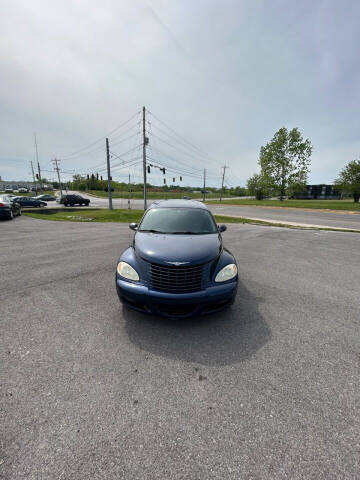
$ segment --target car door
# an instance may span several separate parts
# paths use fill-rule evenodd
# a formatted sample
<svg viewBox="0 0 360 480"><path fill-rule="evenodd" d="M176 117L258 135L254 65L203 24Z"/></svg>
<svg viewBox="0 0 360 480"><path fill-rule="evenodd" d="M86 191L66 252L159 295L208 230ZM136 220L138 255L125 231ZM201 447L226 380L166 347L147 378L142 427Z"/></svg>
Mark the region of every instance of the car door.
<svg viewBox="0 0 360 480"><path fill-rule="evenodd" d="M18 215L20 213L21 209L20 203L16 201L10 200L11 207L14 215Z"/></svg>

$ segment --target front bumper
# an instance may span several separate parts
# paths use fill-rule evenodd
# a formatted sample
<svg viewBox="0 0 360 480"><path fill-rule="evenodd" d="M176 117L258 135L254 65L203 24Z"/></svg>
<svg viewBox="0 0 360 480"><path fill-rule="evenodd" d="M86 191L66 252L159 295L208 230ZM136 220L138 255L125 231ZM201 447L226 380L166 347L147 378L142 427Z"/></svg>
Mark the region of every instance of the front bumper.
<svg viewBox="0 0 360 480"><path fill-rule="evenodd" d="M213 313L219 311L232 304L235 298L237 290L237 279L230 282L209 287L203 290L197 292L176 294L153 290L144 285L128 282L116 277L116 288L120 300L129 307L142 312L171 318L175 317L179 317L183 318L198 315L203 315Z"/></svg>

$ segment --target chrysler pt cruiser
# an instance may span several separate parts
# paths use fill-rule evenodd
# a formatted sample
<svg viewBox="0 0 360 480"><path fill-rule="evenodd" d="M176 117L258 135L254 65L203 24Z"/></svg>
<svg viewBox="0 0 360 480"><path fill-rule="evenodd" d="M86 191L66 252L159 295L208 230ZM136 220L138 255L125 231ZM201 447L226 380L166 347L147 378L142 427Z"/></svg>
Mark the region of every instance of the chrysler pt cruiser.
<svg viewBox="0 0 360 480"><path fill-rule="evenodd" d="M232 304L236 295L238 279L236 262L233 256L223 245L221 233L226 230L226 226L217 226L213 216L206 206L198 201L184 200L166 200L153 203L145 213L139 225L135 223L130 224L130 228L135 231L132 245L122 253L117 263L116 274L116 286L119 299L127 306L142 312L169 317L186 317L216 312Z"/></svg>

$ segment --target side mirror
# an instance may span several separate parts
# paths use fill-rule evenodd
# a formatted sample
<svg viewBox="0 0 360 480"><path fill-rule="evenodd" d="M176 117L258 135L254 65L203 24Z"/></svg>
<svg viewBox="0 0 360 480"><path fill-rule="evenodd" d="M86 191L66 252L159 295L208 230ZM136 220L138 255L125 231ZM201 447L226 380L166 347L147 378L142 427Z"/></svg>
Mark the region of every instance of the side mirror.
<svg viewBox="0 0 360 480"><path fill-rule="evenodd" d="M129 226L129 228L133 230L137 230L138 224L136 223L130 223Z"/></svg>
<svg viewBox="0 0 360 480"><path fill-rule="evenodd" d="M227 230L227 226L225 225L219 225L218 228L219 232L223 232Z"/></svg>

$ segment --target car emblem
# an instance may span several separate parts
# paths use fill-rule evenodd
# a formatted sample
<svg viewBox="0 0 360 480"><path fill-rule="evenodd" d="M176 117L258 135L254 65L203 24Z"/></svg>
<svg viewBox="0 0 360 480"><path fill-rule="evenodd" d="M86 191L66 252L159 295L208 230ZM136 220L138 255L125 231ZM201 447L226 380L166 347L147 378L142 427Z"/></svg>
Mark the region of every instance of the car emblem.
<svg viewBox="0 0 360 480"><path fill-rule="evenodd" d="M173 265L178 266L190 263L191 262L165 262L165 263Z"/></svg>

